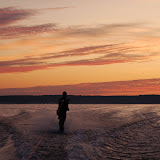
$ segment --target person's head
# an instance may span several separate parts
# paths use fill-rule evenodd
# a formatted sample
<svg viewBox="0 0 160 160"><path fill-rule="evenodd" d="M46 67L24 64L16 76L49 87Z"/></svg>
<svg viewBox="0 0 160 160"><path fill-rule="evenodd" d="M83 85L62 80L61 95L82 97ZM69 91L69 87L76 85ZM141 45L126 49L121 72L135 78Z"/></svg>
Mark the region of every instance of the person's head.
<svg viewBox="0 0 160 160"><path fill-rule="evenodd" d="M67 92L65 90L63 93L63 98L66 98L67 94Z"/></svg>

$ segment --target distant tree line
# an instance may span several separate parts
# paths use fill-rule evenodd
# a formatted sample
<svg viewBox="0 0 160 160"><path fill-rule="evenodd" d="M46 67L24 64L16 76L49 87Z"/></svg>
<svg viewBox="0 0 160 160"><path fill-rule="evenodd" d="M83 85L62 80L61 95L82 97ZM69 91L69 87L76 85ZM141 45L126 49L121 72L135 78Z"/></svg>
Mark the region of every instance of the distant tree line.
<svg viewBox="0 0 160 160"><path fill-rule="evenodd" d="M70 100L70 104L160 104L160 95L148 95L130 96L81 96L69 95L68 97ZM24 95L21 95L17 96L0 96L0 104L57 104L59 99L62 96L60 95L46 95L40 96Z"/></svg>

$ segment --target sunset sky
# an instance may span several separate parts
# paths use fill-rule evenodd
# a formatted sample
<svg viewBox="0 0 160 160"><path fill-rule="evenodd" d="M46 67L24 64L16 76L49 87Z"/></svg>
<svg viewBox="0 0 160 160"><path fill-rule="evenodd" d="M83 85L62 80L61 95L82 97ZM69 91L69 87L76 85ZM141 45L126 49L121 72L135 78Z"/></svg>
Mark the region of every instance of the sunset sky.
<svg viewBox="0 0 160 160"><path fill-rule="evenodd" d="M128 95L151 94L160 94L160 4L160 0L26 0L1 0L0 3L0 95L28 95L61 94L65 89L69 94L82 95Z"/></svg>

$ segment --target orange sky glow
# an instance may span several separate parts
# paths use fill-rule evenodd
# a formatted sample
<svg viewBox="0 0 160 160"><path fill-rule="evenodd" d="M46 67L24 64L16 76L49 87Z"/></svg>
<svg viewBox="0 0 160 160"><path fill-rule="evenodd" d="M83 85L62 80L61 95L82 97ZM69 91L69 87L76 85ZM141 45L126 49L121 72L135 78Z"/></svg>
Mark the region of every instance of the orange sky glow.
<svg viewBox="0 0 160 160"><path fill-rule="evenodd" d="M83 1L79 0L53 1L32 0L26 1L10 0L2 0L0 3L0 72L0 95L28 95L61 94L65 89L69 94L82 95L128 95L151 94L160 94L160 32L159 11L160 1L155 0L151 1L147 0L119 0L118 2L115 0L89 0Z"/></svg>

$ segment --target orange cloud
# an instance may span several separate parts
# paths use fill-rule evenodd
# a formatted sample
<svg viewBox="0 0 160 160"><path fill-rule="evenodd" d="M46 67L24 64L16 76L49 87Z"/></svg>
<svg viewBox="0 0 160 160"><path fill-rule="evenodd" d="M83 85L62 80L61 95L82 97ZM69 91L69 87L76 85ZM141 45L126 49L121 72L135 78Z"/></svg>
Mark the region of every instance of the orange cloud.
<svg viewBox="0 0 160 160"><path fill-rule="evenodd" d="M149 94L160 94L160 79L142 79L142 80L122 81L107 82L93 83L88 83L73 85L50 86L44 86L25 88L16 88L0 89L0 95L47 95L60 94L65 90L69 93L67 94L76 95L130 95Z"/></svg>
<svg viewBox="0 0 160 160"><path fill-rule="evenodd" d="M141 50L141 52L144 52L150 48L150 46L145 46L141 47L135 46L130 46L126 44L112 44L108 45L101 45L86 47L69 50L68 50L61 52L53 53L49 53L38 55L38 57L34 56L29 56L19 59L12 60L8 61L1 61L0 64L0 73L4 73L23 72L27 72L37 70L41 70L48 69L56 67L64 66L95 65L105 65L117 63L139 62L147 61L152 59L152 58L157 56L159 54L155 52L151 52L146 54L138 54ZM85 57L88 56L88 58ZM68 58L68 60L65 59Z"/></svg>

